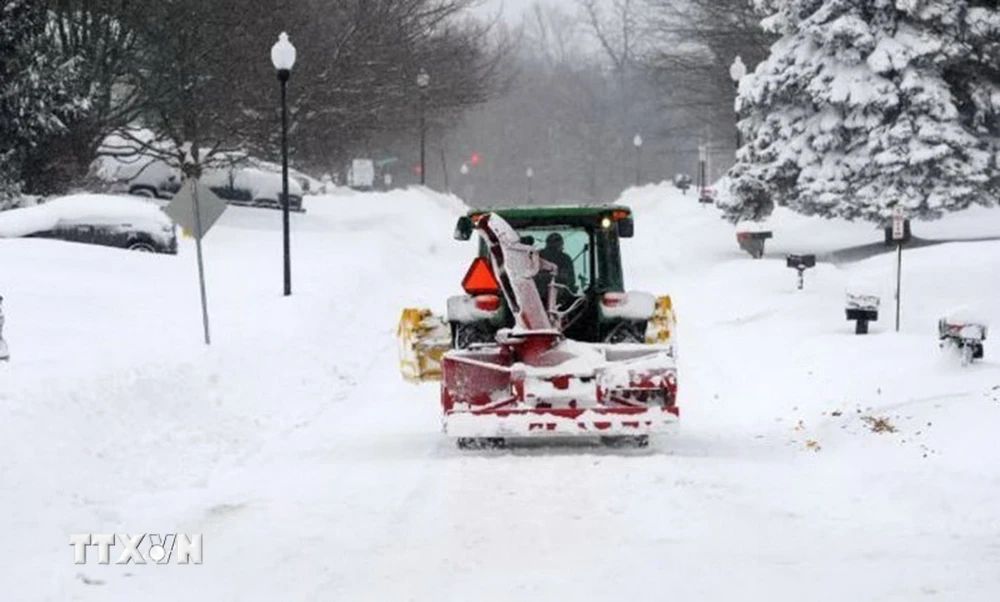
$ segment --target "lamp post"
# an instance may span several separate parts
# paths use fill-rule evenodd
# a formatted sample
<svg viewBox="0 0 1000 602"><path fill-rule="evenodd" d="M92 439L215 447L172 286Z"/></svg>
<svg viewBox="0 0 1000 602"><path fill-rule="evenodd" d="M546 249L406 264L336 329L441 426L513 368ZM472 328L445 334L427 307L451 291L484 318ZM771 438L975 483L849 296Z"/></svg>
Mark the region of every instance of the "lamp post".
<svg viewBox="0 0 1000 602"><path fill-rule="evenodd" d="M734 60L729 69L730 76L734 83L738 95L740 81L747 74L747 68L738 54ZM742 139L739 127L739 112L733 106L736 113L736 141L737 151L742 145Z"/></svg>
<svg viewBox="0 0 1000 602"><path fill-rule="evenodd" d="M643 139L640 134L637 133L634 137L633 144L636 150L636 186L641 185L641 150L643 143Z"/></svg>
<svg viewBox="0 0 1000 602"><path fill-rule="evenodd" d="M529 205L532 199L531 195L532 183L534 172L532 167L528 167L526 170L527 197Z"/></svg>
<svg viewBox="0 0 1000 602"><path fill-rule="evenodd" d="M425 162L426 150L426 123L425 119L426 101L426 92L430 82L430 77L426 70L421 68L416 80L420 95L420 181L421 185L425 185L426 179L426 166Z"/></svg>
<svg viewBox="0 0 1000 602"><path fill-rule="evenodd" d="M705 195L704 190L707 186L706 170L707 154L707 146L702 142L698 147L699 158L698 161L698 194L700 199Z"/></svg>
<svg viewBox="0 0 1000 602"><path fill-rule="evenodd" d="M287 117L287 83L296 58L296 51L294 47L289 41L287 33L282 32L277 43L271 49L272 62L277 72L277 76L280 83L282 120L282 175L283 197L282 201L283 219L283 255L284 277L284 296L291 295L290 231L289 222L288 152L287 137L288 128Z"/></svg>

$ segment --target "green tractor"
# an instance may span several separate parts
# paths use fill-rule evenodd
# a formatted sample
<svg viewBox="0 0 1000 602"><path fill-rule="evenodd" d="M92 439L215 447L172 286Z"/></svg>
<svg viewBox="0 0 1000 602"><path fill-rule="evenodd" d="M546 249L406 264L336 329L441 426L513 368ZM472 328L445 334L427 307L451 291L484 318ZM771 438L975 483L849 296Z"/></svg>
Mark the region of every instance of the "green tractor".
<svg viewBox="0 0 1000 602"><path fill-rule="evenodd" d="M631 209L618 205L598 206L565 206L476 209L459 218L453 236L462 241L471 240L478 220L492 212L501 217L517 232L521 244L535 246L541 259L549 263L550 271L538 278L538 290L552 317L555 326L566 339L587 343L672 345L674 315L670 297L626 290L622 269L620 239L633 237L634 223ZM404 310L399 326L401 370L405 379L415 382L439 380L441 376L441 359L450 350L464 350L494 344L500 331L515 327L515 318L494 273L486 243L480 238L477 253L462 282L465 294L448 298L446 317L435 316L430 310L411 308Z"/></svg>

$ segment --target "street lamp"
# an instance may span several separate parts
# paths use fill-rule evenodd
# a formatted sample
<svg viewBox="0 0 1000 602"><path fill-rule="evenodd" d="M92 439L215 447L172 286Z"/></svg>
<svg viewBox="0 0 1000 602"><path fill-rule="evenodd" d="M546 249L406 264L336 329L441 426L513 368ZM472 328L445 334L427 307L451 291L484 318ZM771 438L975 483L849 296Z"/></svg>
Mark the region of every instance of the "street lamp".
<svg viewBox="0 0 1000 602"><path fill-rule="evenodd" d="M734 83L738 95L740 81L747 74L747 69L740 56L738 54L734 60L729 69L730 76ZM741 133L739 127L739 114L736 110L736 121L737 125L736 130L736 137L737 151L742 145Z"/></svg>
<svg viewBox="0 0 1000 602"><path fill-rule="evenodd" d="M289 40L287 33L282 32L277 43L271 49L272 62L277 72L277 76L280 83L282 118L282 174L283 196L282 204L283 214L284 289L284 296L291 295L290 233L289 222L288 148L287 141L288 126L287 119L287 83L296 58L296 50Z"/></svg>
<svg viewBox="0 0 1000 602"><path fill-rule="evenodd" d="M641 149L643 144L643 140L640 134L637 133L633 140L633 144L636 150L636 186L639 186L641 182Z"/></svg>
<svg viewBox="0 0 1000 602"><path fill-rule="evenodd" d="M532 199L531 193L532 185L532 181L534 174L533 168L529 166L526 170L527 198L529 205Z"/></svg>
<svg viewBox="0 0 1000 602"><path fill-rule="evenodd" d="M416 80L420 93L420 182L423 186L426 181L425 157L426 153L426 124L425 120L426 100L426 92L430 82L430 76L424 68L421 68Z"/></svg>

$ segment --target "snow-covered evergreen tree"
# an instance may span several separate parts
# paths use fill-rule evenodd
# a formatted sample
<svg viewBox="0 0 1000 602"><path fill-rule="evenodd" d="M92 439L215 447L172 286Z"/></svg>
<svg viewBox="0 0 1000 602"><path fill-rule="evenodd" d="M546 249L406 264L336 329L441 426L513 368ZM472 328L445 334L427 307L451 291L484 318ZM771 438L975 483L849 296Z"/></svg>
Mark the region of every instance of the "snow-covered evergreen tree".
<svg viewBox="0 0 1000 602"><path fill-rule="evenodd" d="M11 204L18 192L25 160L43 137L63 129L65 117L85 108L87 100L73 93L71 83L77 75L75 60L54 60L53 41L48 35L49 14L45 3L37 0L0 0L0 210Z"/></svg>
<svg viewBox="0 0 1000 602"><path fill-rule="evenodd" d="M997 159L1000 99L1000 15L995 2L968 0L755 0L766 15L763 26L781 35L769 58L742 82L737 103L745 142L730 173L733 194L724 211L732 221L766 218L777 204L805 214L884 222L898 202L910 217L930 219L976 204L996 204L1000 185L1000 169Z"/></svg>

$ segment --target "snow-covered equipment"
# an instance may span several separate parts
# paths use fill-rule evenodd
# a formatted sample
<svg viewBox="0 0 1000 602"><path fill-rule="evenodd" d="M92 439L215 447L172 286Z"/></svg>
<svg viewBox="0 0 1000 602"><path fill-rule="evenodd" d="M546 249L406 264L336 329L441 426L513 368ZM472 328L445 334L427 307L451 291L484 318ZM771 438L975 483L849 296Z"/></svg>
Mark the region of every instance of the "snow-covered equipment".
<svg viewBox="0 0 1000 602"><path fill-rule="evenodd" d="M798 275L798 290L802 290L804 286L804 273L806 269L815 267L816 259L814 254L804 254L802 255L790 254L786 256L786 266L796 270Z"/></svg>
<svg viewBox="0 0 1000 602"><path fill-rule="evenodd" d="M567 304L560 304L560 267L495 212L478 216L474 223L487 249L488 266L515 324L498 330L493 340L449 351L442 358L441 400L444 412L444 430L463 446L483 439L570 434L615 438L632 437L643 446L649 433L661 431L676 421L679 414L676 404L677 378L672 344L647 344L642 339L625 342L625 338L598 343L581 342L567 338L574 312L585 315L586 297L578 297ZM627 321L649 321L655 310L655 299L650 295L605 292L601 303L614 315Z"/></svg>
<svg viewBox="0 0 1000 602"><path fill-rule="evenodd" d="M740 248L750 254L753 258L758 259L763 257L764 253L765 240L772 238L773 234L771 231L737 231L736 236Z"/></svg>
<svg viewBox="0 0 1000 602"><path fill-rule="evenodd" d="M868 322L878 320L878 311L880 303L880 297L873 295L847 292L846 297L846 319L856 321L855 330L855 334L868 334Z"/></svg>
<svg viewBox="0 0 1000 602"><path fill-rule="evenodd" d="M967 365L976 359L981 359L984 354L983 344L988 334L988 326L986 322L964 310L956 310L938 320L938 330L939 346L943 349L950 349L959 354L963 365Z"/></svg>
<svg viewBox="0 0 1000 602"><path fill-rule="evenodd" d="M440 363L442 356L451 346L451 333L447 323L427 309L409 308L404 311L397 330L397 336L399 344L400 366L403 377L410 382L418 382L440 379L441 373Z"/></svg>
<svg viewBox="0 0 1000 602"><path fill-rule="evenodd" d="M428 309L405 309L399 325L401 366L404 377L411 381L442 380L446 415L462 414L446 421L446 430L466 442L481 438L569 432L611 436L642 436L677 417L664 408L673 406L673 393L667 394L666 371L672 388L676 382L673 370L675 317L670 297L625 290L621 262L620 239L634 235L631 210L624 206L575 207L524 207L472 211L458 219L454 238L468 241L479 228L480 248L461 283L466 294L448 298L446 317L437 317ZM489 240L486 224L495 237L501 231L517 244L500 245ZM631 382L646 373L650 382ZM512 267L512 263L526 260L530 263ZM654 409L645 405L663 402ZM509 403L495 404L509 397Z"/></svg>
<svg viewBox="0 0 1000 602"><path fill-rule="evenodd" d="M5 319L3 309L3 297L0 295L0 361L9 361L9 350L6 342L3 336L3 330Z"/></svg>

